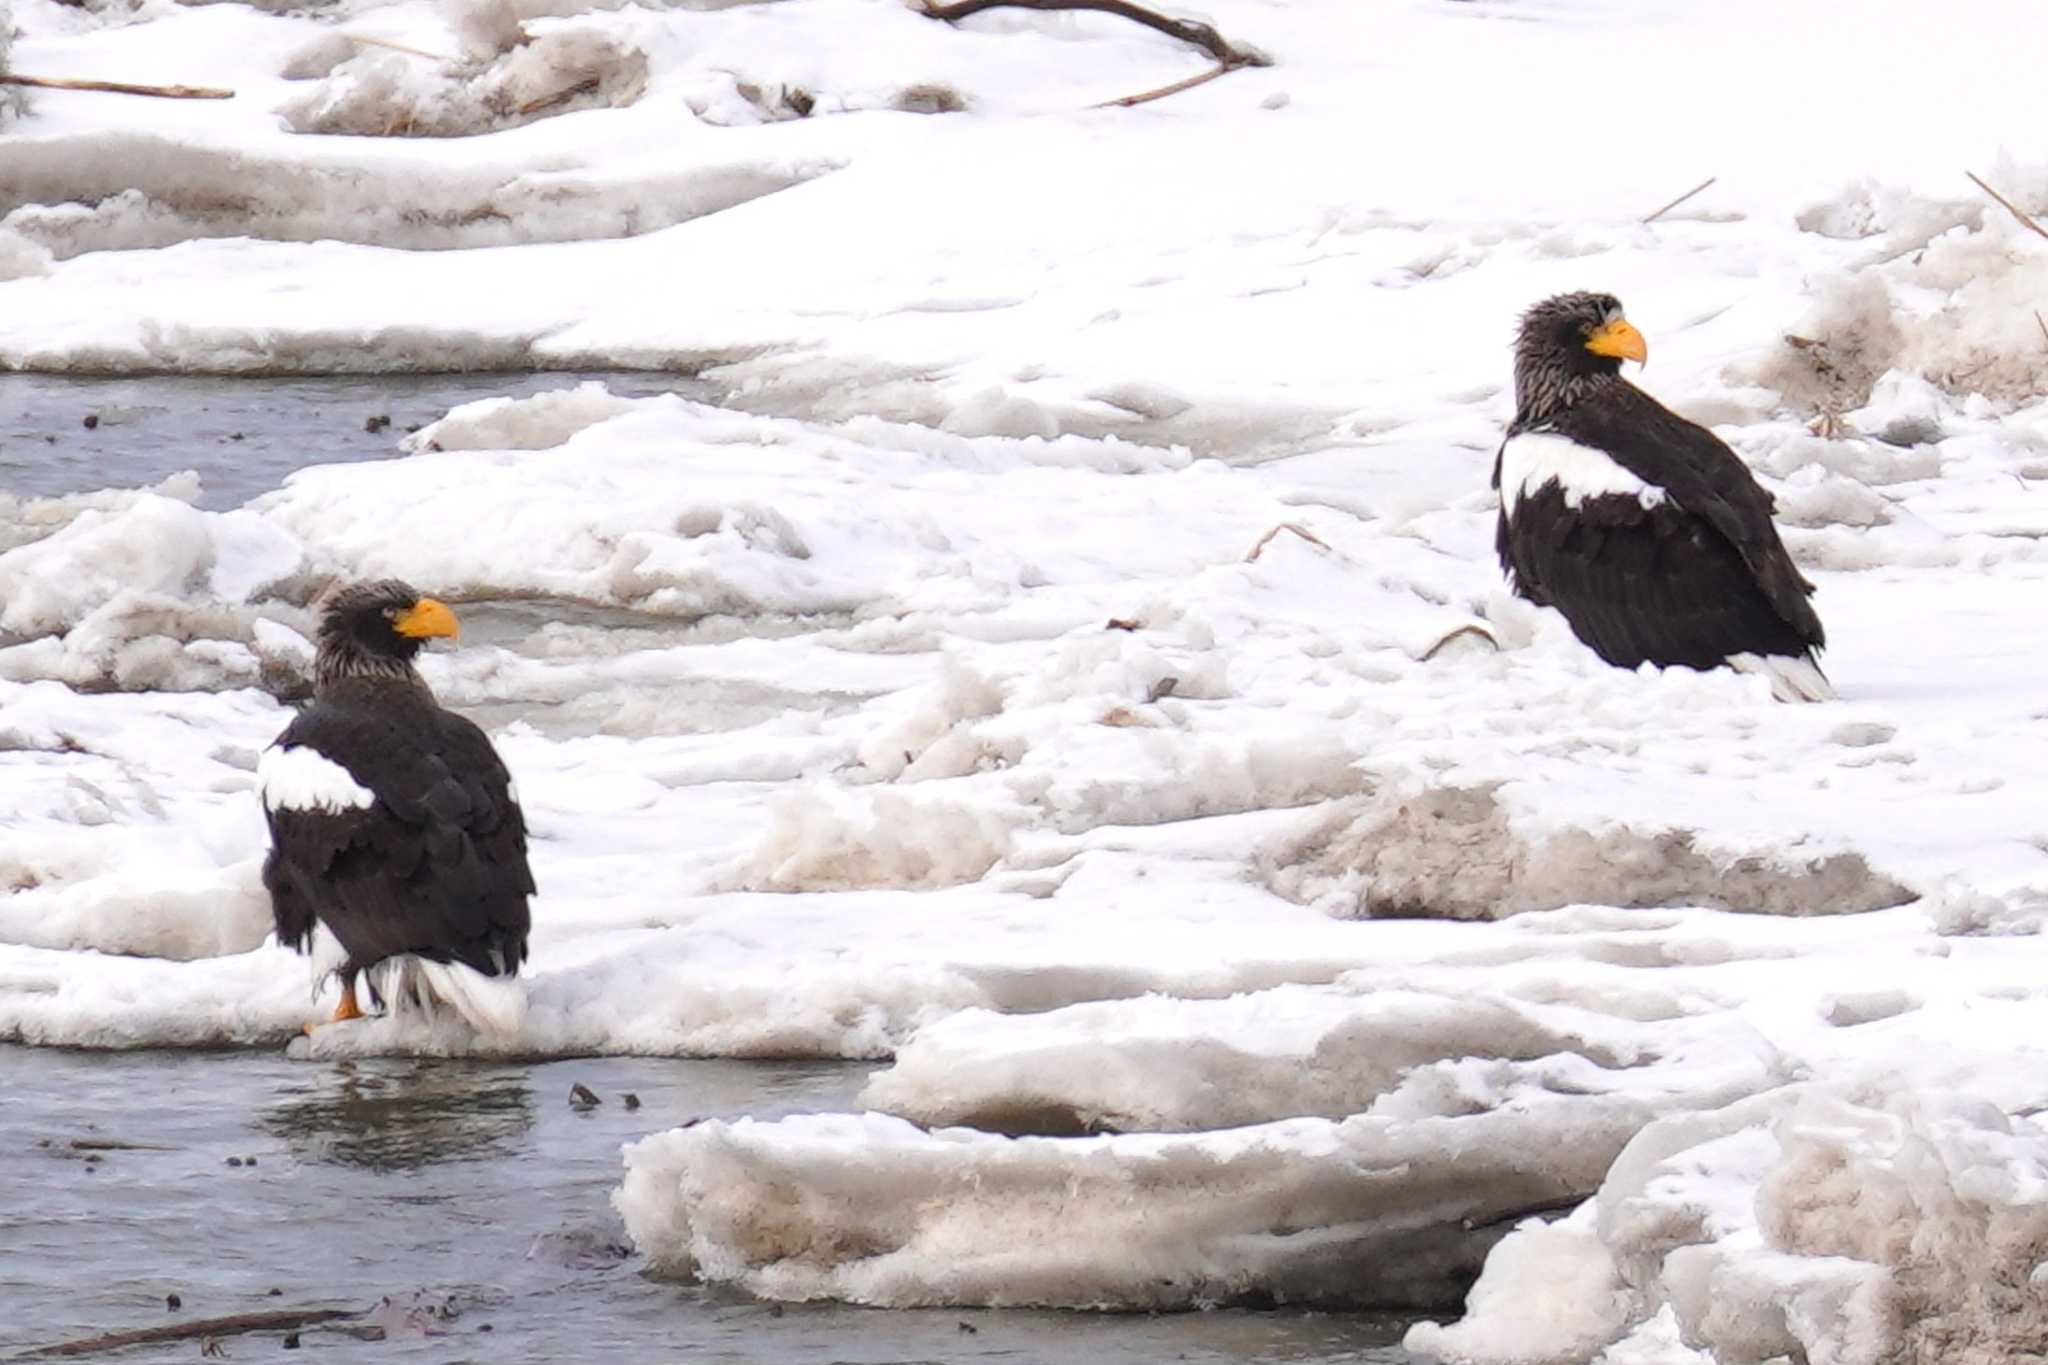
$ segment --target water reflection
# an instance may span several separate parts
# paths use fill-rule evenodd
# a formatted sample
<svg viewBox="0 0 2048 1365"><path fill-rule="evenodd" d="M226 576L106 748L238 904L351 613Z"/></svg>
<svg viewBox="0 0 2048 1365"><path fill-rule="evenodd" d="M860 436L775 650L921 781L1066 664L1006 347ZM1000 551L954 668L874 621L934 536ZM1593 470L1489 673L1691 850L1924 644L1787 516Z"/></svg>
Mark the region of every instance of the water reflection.
<svg viewBox="0 0 2048 1365"><path fill-rule="evenodd" d="M444 1161L489 1159L512 1154L536 1119L530 1084L525 1068L466 1066L436 1059L342 1063L293 1087L256 1121L263 1130L285 1141L299 1160L364 1167L379 1171L401 1170Z"/></svg>

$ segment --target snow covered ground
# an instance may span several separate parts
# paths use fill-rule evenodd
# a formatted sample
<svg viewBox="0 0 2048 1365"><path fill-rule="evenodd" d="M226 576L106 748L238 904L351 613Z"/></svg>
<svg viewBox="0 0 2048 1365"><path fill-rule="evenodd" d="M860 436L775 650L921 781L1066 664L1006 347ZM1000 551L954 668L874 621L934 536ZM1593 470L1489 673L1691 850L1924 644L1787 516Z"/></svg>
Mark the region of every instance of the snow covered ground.
<svg viewBox="0 0 2048 1365"><path fill-rule="evenodd" d="M0 133L0 365L58 370L292 371L643 365L701 371L721 404L577 388L460 408L389 462L315 468L241 510L199 511L191 479L0 506L0 1039L75 1046L282 1043L315 1011L306 964L268 943L254 769L301 678L315 597L334 577L397 574L459 606L465 643L427 660L437 690L493 727L526 801L540 886L528 1018L510 1053L873 1057L865 1114L695 1125L630 1146L619 1207L654 1265L790 1299L1150 1307L1273 1299L1447 1309L1483 1262L1463 1323L1415 1328L1412 1348L1468 1362L2019 1359L2048 1313L2047 1108L2048 716L2036 637L2048 602L2048 246L1962 178L1974 168L2023 206L2048 207L2035 97L2048 13L2012 3L1834 8L1574 0L1212 0L1202 15L1274 61L1137 109L1089 107L1200 72L1198 53L1111 17L993 12L951 28L881 0L591 10L560 0L263 8L14 0L16 71L232 87L231 101L158 102L44 91ZM1647 388L1723 433L1777 492L1788 545L1818 583L1838 704L1781 707L1753 677L1611 671L1500 584L1487 487L1517 310L1577 286L1617 292L1651 343ZM387 1017L290 1044L316 1057L487 1047L449 1021ZM1715 185L1649 225L1641 218L1711 174Z"/></svg>

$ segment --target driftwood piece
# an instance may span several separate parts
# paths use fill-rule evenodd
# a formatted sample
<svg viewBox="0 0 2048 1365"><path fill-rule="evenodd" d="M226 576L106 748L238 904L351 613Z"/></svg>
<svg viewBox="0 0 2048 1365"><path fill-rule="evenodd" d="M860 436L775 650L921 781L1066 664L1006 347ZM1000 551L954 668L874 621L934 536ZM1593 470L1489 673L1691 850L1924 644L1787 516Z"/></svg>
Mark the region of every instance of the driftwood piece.
<svg viewBox="0 0 2048 1365"><path fill-rule="evenodd" d="M14 74L0 75L0 84L46 89L114 93L175 99L228 99L234 97L235 91L220 88L178 85L153 85L70 78L46 78Z"/></svg>
<svg viewBox="0 0 2048 1365"><path fill-rule="evenodd" d="M1099 12L1121 17L1198 47L1217 62L1211 70L1146 92L1101 102L1095 108L1135 106L1205 84L1237 68L1270 66L1271 60L1259 51L1233 44L1208 23L1172 17L1126 0L953 0L949 3L922 0L921 10L926 16L950 23L998 6L1047 12L1060 11Z"/></svg>
<svg viewBox="0 0 2048 1365"><path fill-rule="evenodd" d="M203 1339L266 1330L291 1330L361 1315L355 1311L326 1309L297 1309L260 1311L168 1324L162 1326L110 1333L29 1349L13 1359L32 1359L81 1356L117 1350L136 1345L179 1340Z"/></svg>

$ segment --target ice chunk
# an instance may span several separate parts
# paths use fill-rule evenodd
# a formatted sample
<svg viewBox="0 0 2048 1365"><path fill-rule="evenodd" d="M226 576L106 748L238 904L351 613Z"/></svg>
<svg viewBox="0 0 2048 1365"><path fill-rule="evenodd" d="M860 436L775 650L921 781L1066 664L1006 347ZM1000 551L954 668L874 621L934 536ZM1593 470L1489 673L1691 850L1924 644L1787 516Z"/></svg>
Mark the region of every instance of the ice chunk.
<svg viewBox="0 0 2048 1365"><path fill-rule="evenodd" d="M1551 1224L1534 1220L1522 1226L1496 1248L1466 1299L1468 1317L1450 1327L1424 1322L1409 1330L1402 1344L1409 1350L1445 1362L1493 1362L1510 1365L1576 1365L1615 1343L1629 1323L1632 1300L1594 1226L1595 1207L1589 1203Z"/></svg>
<svg viewBox="0 0 2048 1365"><path fill-rule="evenodd" d="M466 403L405 438L401 444L407 451L472 450L534 450L558 447L580 431L632 409L636 401L613 396L601 381L589 381L571 389L553 390L522 398L492 398Z"/></svg>
<svg viewBox="0 0 2048 1365"><path fill-rule="evenodd" d="M614 1200L634 1241L657 1273L731 1284L762 1297L906 1306L941 1304L1166 1309L1256 1300L1359 1306L1436 1302L1465 1279L1503 1213L1566 1198L1599 1169L1576 1140L1529 1144L1507 1138L1508 1118L1498 1114L1415 1122L1302 1120L1199 1136L1007 1139L954 1128L932 1132L880 1115L819 1115L765 1123L712 1121L654 1136L626 1148L627 1178Z"/></svg>
<svg viewBox="0 0 2048 1365"><path fill-rule="evenodd" d="M1298 1116L1340 1117L1365 1112L1414 1118L1508 1105L1541 1106L1560 1093L1728 1096L1767 1085L1776 1071L1769 1050L1733 1019L1619 1027L1600 1014L1463 992L1453 995L1383 988L1361 994L1339 987L1282 987L1212 1001L1145 997L1013 1016L970 1010L920 1030L863 1092L863 1103L931 1125L963 1124L1007 1132L1182 1131L1230 1127Z"/></svg>

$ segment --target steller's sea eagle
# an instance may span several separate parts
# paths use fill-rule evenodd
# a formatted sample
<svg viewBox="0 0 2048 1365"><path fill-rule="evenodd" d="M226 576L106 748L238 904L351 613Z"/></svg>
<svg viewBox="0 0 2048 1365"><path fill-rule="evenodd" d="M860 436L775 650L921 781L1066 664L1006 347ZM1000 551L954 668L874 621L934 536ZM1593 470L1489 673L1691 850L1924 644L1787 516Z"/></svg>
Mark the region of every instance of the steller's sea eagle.
<svg viewBox="0 0 2048 1365"><path fill-rule="evenodd" d="M1710 431L1669 411L1619 375L1623 360L1645 361L1647 345L1611 295L1581 291L1545 299L1523 314L1515 349L1516 414L1498 454L1493 477L1500 504L1495 545L1503 568L1521 597L1560 610L1578 638L1609 663L1630 670L1644 663L1705 669L1725 665L1766 675L1778 699L1816 701L1834 696L1816 658L1826 638L1809 598L1814 589L1790 560L1772 520L1774 502L1735 453Z"/></svg>
<svg viewBox="0 0 2048 1365"><path fill-rule="evenodd" d="M478 725L439 706L412 661L428 638L456 636L458 626L450 608L393 579L343 587L327 601L319 626L312 701L259 759L258 788L273 842L263 869L279 942L307 952L317 923L327 927L346 952L335 1022L361 1017L356 980L385 962L399 969L385 984L443 1000L481 1031L517 1032L525 1000L514 977L526 954L534 883L528 865L525 823L506 767Z"/></svg>

